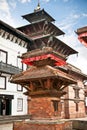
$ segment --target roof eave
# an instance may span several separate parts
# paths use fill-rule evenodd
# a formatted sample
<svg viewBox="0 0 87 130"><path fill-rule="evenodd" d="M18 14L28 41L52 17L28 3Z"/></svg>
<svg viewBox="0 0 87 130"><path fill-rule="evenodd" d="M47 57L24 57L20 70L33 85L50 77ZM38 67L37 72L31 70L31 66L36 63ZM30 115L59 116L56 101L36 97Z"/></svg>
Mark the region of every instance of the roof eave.
<svg viewBox="0 0 87 130"><path fill-rule="evenodd" d="M19 37L23 40L29 42L34 42L28 37L26 36L28 35L26 35L20 31L13 27L7 24L0 20L1 29L2 28L6 27L4 28L6 29L11 33L18 37Z"/></svg>

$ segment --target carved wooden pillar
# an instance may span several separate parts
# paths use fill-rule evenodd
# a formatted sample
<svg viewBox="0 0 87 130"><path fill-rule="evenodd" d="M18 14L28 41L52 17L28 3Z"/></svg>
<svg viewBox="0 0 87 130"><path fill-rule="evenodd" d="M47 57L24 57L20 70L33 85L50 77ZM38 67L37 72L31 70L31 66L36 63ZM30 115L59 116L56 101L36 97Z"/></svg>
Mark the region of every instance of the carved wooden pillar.
<svg viewBox="0 0 87 130"><path fill-rule="evenodd" d="M51 85L51 81L48 77L47 81L47 85L46 83L47 87L46 85L47 89L50 89Z"/></svg>
<svg viewBox="0 0 87 130"><path fill-rule="evenodd" d="M31 91L35 90L34 89L33 83L30 81L30 86L29 86Z"/></svg>

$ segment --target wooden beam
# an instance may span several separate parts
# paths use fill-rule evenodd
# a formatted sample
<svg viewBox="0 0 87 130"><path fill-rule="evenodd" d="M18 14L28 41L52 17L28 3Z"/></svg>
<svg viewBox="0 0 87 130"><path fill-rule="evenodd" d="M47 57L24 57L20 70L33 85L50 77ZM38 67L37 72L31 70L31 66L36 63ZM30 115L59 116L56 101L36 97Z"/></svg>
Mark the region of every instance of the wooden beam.
<svg viewBox="0 0 87 130"><path fill-rule="evenodd" d="M10 33L9 33L6 39L10 39Z"/></svg>
<svg viewBox="0 0 87 130"><path fill-rule="evenodd" d="M57 51L61 52L60 51L62 47L63 49L62 44L61 46L59 42L58 45Z"/></svg>
<svg viewBox="0 0 87 130"><path fill-rule="evenodd" d="M52 30L53 32L53 28L51 27L49 27L49 29L47 31L48 35L51 31Z"/></svg>
<svg viewBox="0 0 87 130"><path fill-rule="evenodd" d="M46 88L49 89L51 88L51 81L48 77L46 84Z"/></svg>
<svg viewBox="0 0 87 130"><path fill-rule="evenodd" d="M29 28L27 26L23 32L28 35L32 33L31 32Z"/></svg>
<svg viewBox="0 0 87 130"><path fill-rule="evenodd" d="M62 88L61 86L60 91L64 90L67 86L68 85L62 85Z"/></svg>
<svg viewBox="0 0 87 130"><path fill-rule="evenodd" d="M24 47L27 48L27 44L28 44L26 41Z"/></svg>
<svg viewBox="0 0 87 130"><path fill-rule="evenodd" d="M5 33L7 32L3 31L1 36L4 38L5 37Z"/></svg>
<svg viewBox="0 0 87 130"><path fill-rule="evenodd" d="M48 27L48 22L46 20L43 25L43 30L47 32L47 30L46 30Z"/></svg>
<svg viewBox="0 0 87 130"><path fill-rule="evenodd" d="M11 34L10 35L10 41L13 41L14 36Z"/></svg>
<svg viewBox="0 0 87 130"><path fill-rule="evenodd" d="M18 38L18 45L20 45L21 39Z"/></svg>
<svg viewBox="0 0 87 130"><path fill-rule="evenodd" d="M21 85L27 90L30 91L30 90L29 86L25 85Z"/></svg>
<svg viewBox="0 0 87 130"><path fill-rule="evenodd" d="M0 31L0 36L3 30L1 28Z"/></svg>
<svg viewBox="0 0 87 130"><path fill-rule="evenodd" d="M35 33L38 32L35 27L35 26L32 25L32 27Z"/></svg>
<svg viewBox="0 0 87 130"><path fill-rule="evenodd" d="M58 47L58 43L57 45L55 40L54 43L54 48L56 51Z"/></svg>
<svg viewBox="0 0 87 130"><path fill-rule="evenodd" d="M29 87L31 91L34 91L34 87L32 81L30 81L30 83Z"/></svg>
<svg viewBox="0 0 87 130"><path fill-rule="evenodd" d="M2 37L5 31L2 29L0 29L0 34Z"/></svg>
<svg viewBox="0 0 87 130"><path fill-rule="evenodd" d="M43 82L40 78L39 81L41 85L42 88L44 88L44 80Z"/></svg>
<svg viewBox="0 0 87 130"><path fill-rule="evenodd" d="M5 38L6 40L9 34L7 31L5 34Z"/></svg>
<svg viewBox="0 0 87 130"><path fill-rule="evenodd" d="M38 22L37 24L39 28L39 30L42 30L42 28Z"/></svg>

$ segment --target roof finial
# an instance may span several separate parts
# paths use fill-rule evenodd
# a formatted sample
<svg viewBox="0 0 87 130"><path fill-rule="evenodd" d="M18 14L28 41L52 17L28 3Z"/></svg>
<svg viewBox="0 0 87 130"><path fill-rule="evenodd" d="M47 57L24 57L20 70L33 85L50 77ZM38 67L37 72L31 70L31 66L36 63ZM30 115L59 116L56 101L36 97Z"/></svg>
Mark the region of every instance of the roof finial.
<svg viewBox="0 0 87 130"><path fill-rule="evenodd" d="M37 9L34 9L35 12L40 10L40 1L38 0L38 4L36 8Z"/></svg>

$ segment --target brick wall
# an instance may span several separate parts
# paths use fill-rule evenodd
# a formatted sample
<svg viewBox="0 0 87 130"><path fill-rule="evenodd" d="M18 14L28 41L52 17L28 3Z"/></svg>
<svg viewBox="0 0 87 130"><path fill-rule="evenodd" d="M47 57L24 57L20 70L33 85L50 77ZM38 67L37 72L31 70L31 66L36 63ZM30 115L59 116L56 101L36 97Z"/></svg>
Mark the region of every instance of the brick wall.
<svg viewBox="0 0 87 130"><path fill-rule="evenodd" d="M67 119L72 118L79 118L87 116L86 115L85 111L84 96L84 88L83 90L84 87L82 82L80 78L78 81L78 86L80 87L79 94L79 102L76 107L76 103L74 102L75 96L75 92L72 86L67 86L69 87L65 88L65 90L67 93L64 97L64 98L66 100L62 101L62 110L61 114L62 112L62 117L65 118L69 118Z"/></svg>
<svg viewBox="0 0 87 130"><path fill-rule="evenodd" d="M29 111L28 111L30 115L31 113L32 117L32 118L36 119L36 118L40 119L47 118L53 118L51 119L56 118L62 117L61 116L61 104L58 102L58 111L55 112L54 109L53 102L51 101L55 100L58 101L58 100L58 98L45 97L42 97L38 98L30 98L32 99L28 102L29 108L28 107Z"/></svg>
<svg viewBox="0 0 87 130"><path fill-rule="evenodd" d="M72 86L69 86L65 88L65 91L68 93L62 98L65 100L61 100L58 104L58 110L56 113L54 110L53 104L52 100L59 100L58 98L52 97L40 97L34 98L36 97L32 98L31 96L31 101L28 101L29 108L28 109L28 113L31 114L33 119L41 119L48 118L52 119L59 118L68 118L66 119L72 118L85 117L86 114L85 113L84 95L84 89L83 91L84 85L83 87L82 77L81 77L74 75L75 78L76 76L78 86L80 87L79 94L79 102L76 107L76 103L74 102L75 96L75 91ZM77 108L78 106L78 110L76 110Z"/></svg>
<svg viewBox="0 0 87 130"><path fill-rule="evenodd" d="M69 101L72 103L69 103L73 105L70 105L69 112L70 118L78 118L81 117L79 118L84 117L86 116L85 111L84 102L80 101L77 105L78 105L78 111L76 111L76 105L73 101Z"/></svg>

